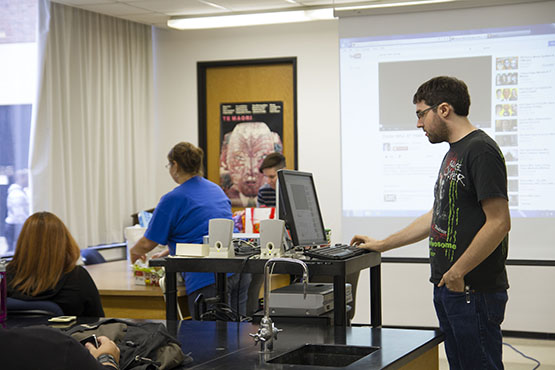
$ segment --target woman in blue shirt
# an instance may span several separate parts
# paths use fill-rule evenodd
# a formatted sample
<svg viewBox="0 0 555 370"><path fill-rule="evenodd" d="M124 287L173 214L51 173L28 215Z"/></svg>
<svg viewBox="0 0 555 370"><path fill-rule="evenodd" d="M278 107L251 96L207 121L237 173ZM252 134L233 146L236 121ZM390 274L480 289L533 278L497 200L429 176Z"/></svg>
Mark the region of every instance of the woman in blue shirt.
<svg viewBox="0 0 555 370"><path fill-rule="evenodd" d="M171 149L167 157L169 162L167 166L171 177L178 185L175 189L164 195L156 207L145 234L130 250L130 256L132 263L141 258L159 244L168 246L168 250L158 257L165 255L175 255L176 243L192 243L199 244L203 243L203 236L208 235L209 220L215 218L232 219L231 204L229 199L218 185L202 177L202 170L203 150L189 143L181 141ZM206 298L215 295L214 273L188 273L184 276L189 305L189 312L193 313L194 301L201 292ZM249 276L242 276L239 296L240 312L244 314L246 310L247 291L250 280ZM230 289L236 288L239 278L237 274L228 279L228 285ZM235 298L236 294L231 293L231 298Z"/></svg>

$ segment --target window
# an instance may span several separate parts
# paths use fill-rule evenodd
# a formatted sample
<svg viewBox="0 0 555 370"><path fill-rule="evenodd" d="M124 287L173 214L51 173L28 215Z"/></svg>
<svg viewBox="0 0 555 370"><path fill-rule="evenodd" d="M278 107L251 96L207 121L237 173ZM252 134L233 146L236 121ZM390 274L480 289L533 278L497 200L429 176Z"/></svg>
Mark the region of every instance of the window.
<svg viewBox="0 0 555 370"><path fill-rule="evenodd" d="M36 94L36 71L37 61L36 40L37 18L37 0L3 0L0 6L1 17L0 22L0 88L0 249L0 256L9 255L13 253L19 232L30 210L30 200L28 194L28 159L32 104Z"/></svg>

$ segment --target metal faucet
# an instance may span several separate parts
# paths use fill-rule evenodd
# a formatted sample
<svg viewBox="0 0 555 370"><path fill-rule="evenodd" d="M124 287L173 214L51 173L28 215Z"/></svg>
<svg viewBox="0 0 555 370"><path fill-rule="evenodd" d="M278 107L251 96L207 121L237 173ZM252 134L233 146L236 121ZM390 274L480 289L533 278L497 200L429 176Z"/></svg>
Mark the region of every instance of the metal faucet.
<svg viewBox="0 0 555 370"><path fill-rule="evenodd" d="M260 341L261 348L261 352L266 353L273 351L273 341L277 339L277 334L282 330L275 327L270 317L270 306L269 302L270 290L270 267L278 262L287 262L301 265L303 269L303 298L306 299L308 283L308 268L305 262L297 259L289 258L272 258L265 263L264 270L264 315L260 322L260 326L256 334L250 333L249 335L254 338L255 345Z"/></svg>

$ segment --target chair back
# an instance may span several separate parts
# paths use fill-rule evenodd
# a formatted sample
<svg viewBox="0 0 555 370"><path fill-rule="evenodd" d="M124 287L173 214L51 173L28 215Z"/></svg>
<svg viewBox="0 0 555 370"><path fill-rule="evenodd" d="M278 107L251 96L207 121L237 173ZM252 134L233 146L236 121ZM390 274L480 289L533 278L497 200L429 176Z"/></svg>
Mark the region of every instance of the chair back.
<svg viewBox="0 0 555 370"><path fill-rule="evenodd" d="M89 249L85 249L81 250L81 255L83 259L84 264L86 265L90 265L102 263L106 262L105 259L96 249L91 248Z"/></svg>
<svg viewBox="0 0 555 370"><path fill-rule="evenodd" d="M10 297L7 297L7 309L8 315L12 314L23 315L35 315L56 316L60 316L64 315L63 311L59 305L52 301L41 300L31 301L27 301L14 298Z"/></svg>

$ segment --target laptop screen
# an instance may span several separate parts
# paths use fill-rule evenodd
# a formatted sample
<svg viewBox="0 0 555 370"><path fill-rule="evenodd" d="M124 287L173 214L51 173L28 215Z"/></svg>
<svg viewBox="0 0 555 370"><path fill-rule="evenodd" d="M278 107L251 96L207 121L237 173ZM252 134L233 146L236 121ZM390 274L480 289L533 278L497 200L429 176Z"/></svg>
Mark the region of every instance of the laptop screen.
<svg viewBox="0 0 555 370"><path fill-rule="evenodd" d="M279 213L280 218L284 220L290 232L294 246L308 246L328 244L316 192L312 174L311 173L288 170L278 170Z"/></svg>

